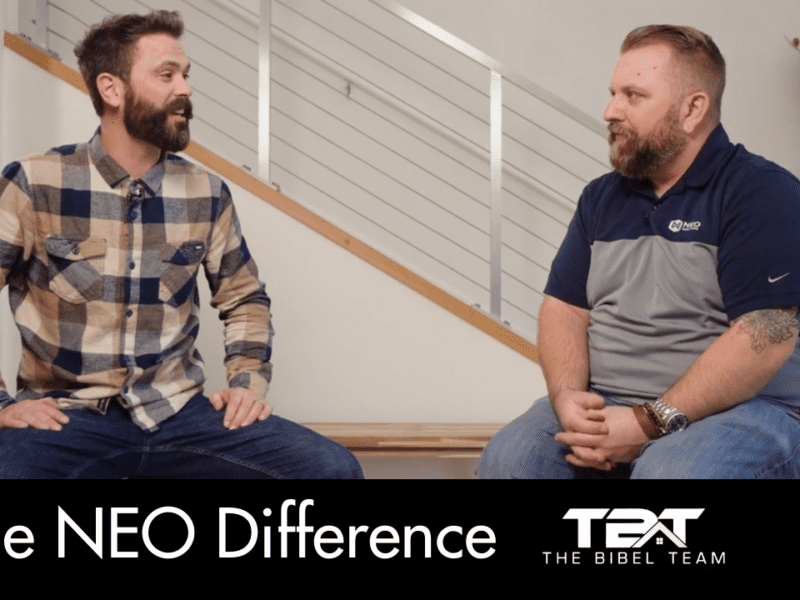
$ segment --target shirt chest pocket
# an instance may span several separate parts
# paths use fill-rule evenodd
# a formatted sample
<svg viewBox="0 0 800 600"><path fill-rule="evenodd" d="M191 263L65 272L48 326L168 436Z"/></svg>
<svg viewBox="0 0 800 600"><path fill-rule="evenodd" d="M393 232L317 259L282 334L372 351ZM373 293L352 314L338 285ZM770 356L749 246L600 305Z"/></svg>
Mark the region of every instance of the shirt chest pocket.
<svg viewBox="0 0 800 600"><path fill-rule="evenodd" d="M75 304L79 304L98 299L102 296L104 279L103 272L105 267L106 249L106 239L91 237L82 240L53 235L45 238L45 247L48 257L48 288L65 301Z"/></svg>
<svg viewBox="0 0 800 600"><path fill-rule="evenodd" d="M160 255L164 269L159 281L159 297L161 301L176 307L187 301L192 295L196 287L196 278L199 266L206 252L206 245L204 241L197 240L185 242L179 246L166 244L161 251Z"/></svg>

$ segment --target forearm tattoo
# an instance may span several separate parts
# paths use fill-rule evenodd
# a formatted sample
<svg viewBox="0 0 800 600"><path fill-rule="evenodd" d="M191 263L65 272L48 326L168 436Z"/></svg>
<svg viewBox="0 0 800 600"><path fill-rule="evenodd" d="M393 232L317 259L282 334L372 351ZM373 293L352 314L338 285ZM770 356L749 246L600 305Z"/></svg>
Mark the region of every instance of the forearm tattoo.
<svg viewBox="0 0 800 600"><path fill-rule="evenodd" d="M750 335L752 348L758 355L762 352L771 344L778 344L797 336L799 327L797 316L798 307L756 310L745 314L735 319L733 323L740 323L743 330Z"/></svg>

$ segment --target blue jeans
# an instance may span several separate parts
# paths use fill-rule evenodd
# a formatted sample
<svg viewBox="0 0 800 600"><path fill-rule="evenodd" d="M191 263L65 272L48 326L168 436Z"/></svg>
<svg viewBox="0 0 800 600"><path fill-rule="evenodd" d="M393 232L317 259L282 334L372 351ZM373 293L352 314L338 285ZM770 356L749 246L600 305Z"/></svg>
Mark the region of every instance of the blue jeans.
<svg viewBox="0 0 800 600"><path fill-rule="evenodd" d="M576 478L701 479L736 479L759 478L789 479L800 478L800 420L775 403L761 397L756 397L735 407L693 423L684 431L666 436L645 445L638 458L629 465L619 465L609 473L593 469L572 467L565 458L570 449L553 438L560 429L560 425L547 397L539 400L524 414L503 428L492 438L482 454L477 473L480 478L571 479ZM607 397L606 404L621 405Z"/></svg>
<svg viewBox="0 0 800 600"><path fill-rule="evenodd" d="M223 411L217 412L204 395L197 395L177 414L163 422L155 433L144 431L131 421L129 414L113 400L106 415L83 409L65 409L71 421L60 431L32 429L5 429L0 432L0 479L74 478L282 478L364 478L359 463L349 451L332 441L304 427L274 415L245 427L230 431L222 426Z"/></svg>

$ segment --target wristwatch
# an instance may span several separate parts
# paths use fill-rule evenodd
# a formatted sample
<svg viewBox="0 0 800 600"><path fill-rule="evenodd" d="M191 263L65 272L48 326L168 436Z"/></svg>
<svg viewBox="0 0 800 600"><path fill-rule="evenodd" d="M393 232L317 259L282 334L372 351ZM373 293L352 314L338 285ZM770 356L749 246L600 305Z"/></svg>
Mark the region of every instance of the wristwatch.
<svg viewBox="0 0 800 600"><path fill-rule="evenodd" d="M662 436L684 430L689 426L689 419L685 414L675 407L664 401L663 398L658 398L655 402L645 403L645 409L649 408L648 415L654 415L657 420L656 426L660 431Z"/></svg>

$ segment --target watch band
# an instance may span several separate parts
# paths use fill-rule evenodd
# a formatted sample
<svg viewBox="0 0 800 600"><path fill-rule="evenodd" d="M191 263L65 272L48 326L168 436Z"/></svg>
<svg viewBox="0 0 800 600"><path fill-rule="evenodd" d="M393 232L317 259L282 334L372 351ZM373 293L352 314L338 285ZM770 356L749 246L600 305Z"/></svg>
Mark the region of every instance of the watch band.
<svg viewBox="0 0 800 600"><path fill-rule="evenodd" d="M668 404L663 398L659 398L654 402L649 402L645 404L646 408L654 415L662 435L678 432L686 428L689 423L688 417L681 411L677 408Z"/></svg>

